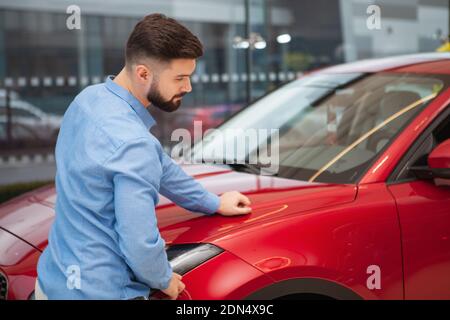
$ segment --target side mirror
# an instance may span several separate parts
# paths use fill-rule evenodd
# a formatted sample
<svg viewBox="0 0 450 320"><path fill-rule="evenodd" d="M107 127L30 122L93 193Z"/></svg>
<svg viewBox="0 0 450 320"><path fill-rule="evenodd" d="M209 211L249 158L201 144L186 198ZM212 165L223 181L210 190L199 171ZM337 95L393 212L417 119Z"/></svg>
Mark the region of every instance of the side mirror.
<svg viewBox="0 0 450 320"><path fill-rule="evenodd" d="M450 139L447 139L442 143L437 146L430 154L428 157L428 165L432 173L434 178L446 179L450 179Z"/></svg>
<svg viewBox="0 0 450 320"><path fill-rule="evenodd" d="M414 166L410 168L413 171L417 178L424 180L435 180L436 185L450 185L450 139L447 139L442 143L437 146L428 156L427 160L428 166Z"/></svg>

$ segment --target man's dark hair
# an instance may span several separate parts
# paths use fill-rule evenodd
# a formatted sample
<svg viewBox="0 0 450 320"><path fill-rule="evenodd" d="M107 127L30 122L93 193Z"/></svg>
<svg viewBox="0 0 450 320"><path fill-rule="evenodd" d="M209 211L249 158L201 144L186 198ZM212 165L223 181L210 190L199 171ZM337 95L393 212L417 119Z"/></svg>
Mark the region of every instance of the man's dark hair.
<svg viewBox="0 0 450 320"><path fill-rule="evenodd" d="M137 23L129 37L127 42L125 55L126 57L126 64L130 65L137 62L142 58L155 58L162 61L167 62L173 59L185 58L190 59L196 59L203 55L203 47L199 39L186 28L175 20L162 14L149 14Z"/></svg>

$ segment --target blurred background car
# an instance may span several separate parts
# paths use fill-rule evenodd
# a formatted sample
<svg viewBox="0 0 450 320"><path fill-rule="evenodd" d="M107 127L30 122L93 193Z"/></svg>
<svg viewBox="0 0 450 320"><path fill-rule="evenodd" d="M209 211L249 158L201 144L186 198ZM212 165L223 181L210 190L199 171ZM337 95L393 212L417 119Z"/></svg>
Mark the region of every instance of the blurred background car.
<svg viewBox="0 0 450 320"><path fill-rule="evenodd" d="M7 142L8 136L8 107L10 113L11 139L10 144L15 144L18 146L22 141L29 139L31 143L37 140L43 142L47 141L49 146L55 142L62 120L62 116L46 113L37 107L21 99L16 92L10 92L4 89L0 89L0 110L1 138L1 143ZM5 95L9 93L9 98Z"/></svg>

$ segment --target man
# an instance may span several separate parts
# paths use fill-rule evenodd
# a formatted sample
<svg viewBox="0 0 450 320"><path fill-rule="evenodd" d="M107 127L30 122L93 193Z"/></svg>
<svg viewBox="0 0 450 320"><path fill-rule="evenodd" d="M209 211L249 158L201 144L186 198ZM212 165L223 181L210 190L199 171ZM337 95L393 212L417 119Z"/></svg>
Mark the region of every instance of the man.
<svg viewBox="0 0 450 320"><path fill-rule="evenodd" d="M130 299L143 296L148 297L151 288L160 289L173 300L185 288L180 275L173 273L165 251L165 243L158 230L155 209L160 193L186 209L210 215L216 213L229 216L250 213L250 200L239 192L228 192L219 197L207 191L197 182L189 176L165 154L159 142L149 131L155 123L147 108L156 107L168 112L173 112L180 106L183 96L191 91L190 76L194 71L197 58L203 54L202 44L191 32L174 20L159 14L148 15L136 25L127 42L125 66L115 78L109 77L105 83L87 87L76 97L65 113L55 150L57 170L55 182L57 195L55 220L50 231L48 246L39 258L36 288L36 298L63 299Z"/></svg>

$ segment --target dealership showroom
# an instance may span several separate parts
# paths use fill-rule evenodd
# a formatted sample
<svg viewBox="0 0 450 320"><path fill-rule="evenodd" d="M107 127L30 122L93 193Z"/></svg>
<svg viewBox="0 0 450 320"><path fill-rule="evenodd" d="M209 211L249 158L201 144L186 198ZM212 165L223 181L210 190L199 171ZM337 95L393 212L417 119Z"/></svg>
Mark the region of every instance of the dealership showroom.
<svg viewBox="0 0 450 320"><path fill-rule="evenodd" d="M450 300L450 0L0 0L0 300L148 300L174 316L223 317L227 315L287 318L286 300L403 300ZM176 300L170 305L160 300Z"/></svg>

